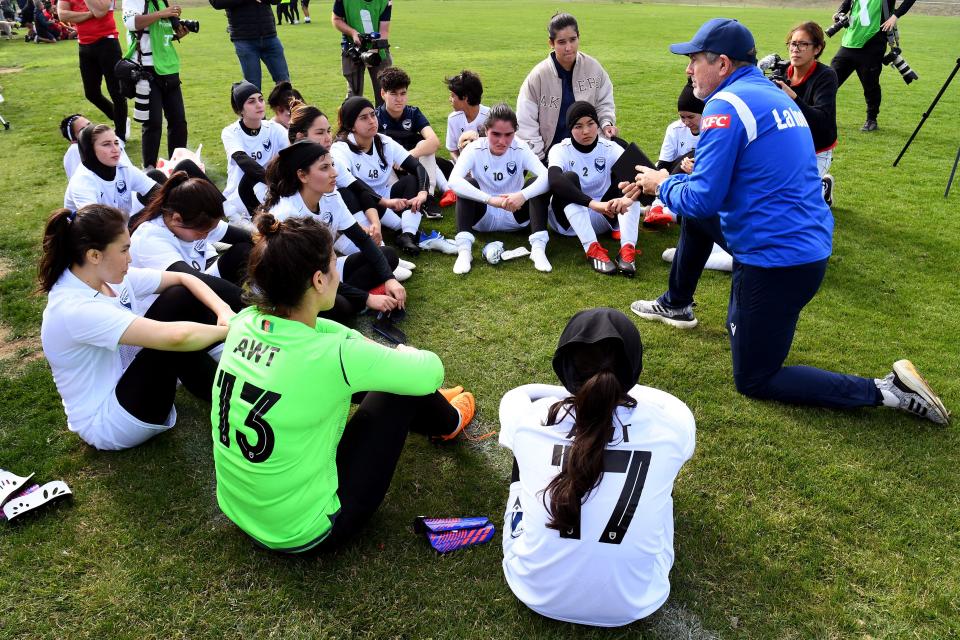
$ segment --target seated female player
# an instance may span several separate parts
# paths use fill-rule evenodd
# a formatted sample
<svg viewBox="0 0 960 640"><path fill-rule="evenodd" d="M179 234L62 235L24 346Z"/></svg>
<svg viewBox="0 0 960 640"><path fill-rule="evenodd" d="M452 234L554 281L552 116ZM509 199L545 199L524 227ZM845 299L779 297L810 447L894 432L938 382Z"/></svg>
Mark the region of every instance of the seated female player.
<svg viewBox="0 0 960 640"><path fill-rule="evenodd" d="M337 190L349 210L363 229L375 243L382 246L382 235L379 208L388 209L387 202L364 182L355 178L346 167L337 170ZM331 149L333 142L332 127L326 115L317 107L295 102L291 104L291 115L288 127L289 140L291 144L301 140L308 140ZM400 283L409 278L416 267L415 263L399 258L394 273ZM359 249L352 245L341 248L348 254Z"/></svg>
<svg viewBox="0 0 960 640"><path fill-rule="evenodd" d="M101 204L116 208L128 219L142 208L141 202L148 202L159 188L158 184L139 169L133 166L125 155L119 139L112 128L107 125L87 125L80 131L76 141L82 163L75 170L69 181L64 198L64 207L74 212L87 205ZM140 198L134 197L135 192Z"/></svg>
<svg viewBox="0 0 960 640"><path fill-rule="evenodd" d="M185 171L176 171L164 184L148 206L132 224L131 249L132 267L188 273L198 277L205 282L237 312L243 307L240 287L245 277L247 260L253 244L249 230L227 224L223 219L223 196L213 183L204 178L190 177ZM214 243L228 243L231 247L218 256Z"/></svg>
<svg viewBox="0 0 960 640"><path fill-rule="evenodd" d="M461 153L448 181L458 197L456 207L458 233L455 238L458 254L453 268L454 274L465 274L471 270L473 245L475 238L472 232L513 231L530 227L533 233L529 237L531 248L530 257L538 271L547 272L553 270L544 252L549 238L547 230L546 195L549 187L547 170L526 144L515 139L517 128L517 116L504 102L491 108L484 126L486 135L469 144ZM525 181L524 175L528 171L534 175Z"/></svg>
<svg viewBox="0 0 960 640"><path fill-rule="evenodd" d="M267 175L270 188L263 208L280 222L293 218L312 218L325 225L336 238L335 250L349 246L349 255L338 257L336 263L340 285L332 319L345 320L368 307L377 311L386 312L405 307L406 291L392 273L397 265L397 254L390 249L381 250L365 232L350 213L336 189L337 170L332 156L324 146L304 139L284 149L268 167ZM378 295L369 291L383 285L385 293Z"/></svg>
<svg viewBox="0 0 960 640"><path fill-rule="evenodd" d="M224 210L231 223L252 227L250 220L251 214L262 202L266 192L265 168L271 159L283 148L288 146L287 133L283 126L265 119L266 108L263 95L256 86L246 81L233 83L231 91L231 107L240 118L222 130L221 137L228 160L226 186L223 193L226 200Z"/></svg>
<svg viewBox="0 0 960 640"><path fill-rule="evenodd" d="M400 231L395 243L404 252L416 255L420 252L417 237L422 215L421 208L426 200L429 187L429 179L423 166L392 138L378 133L378 122L372 102L361 96L347 98L340 108L337 139L331 148L338 166L347 170L358 180L364 182L381 197L378 209L383 226ZM396 177L393 167L398 166L409 174L391 183Z"/></svg>
<svg viewBox="0 0 960 640"><path fill-rule="evenodd" d="M174 402L179 379L196 397L209 401L216 362L203 350L225 338L229 319L234 315L229 306L200 280L185 273L128 268L130 240L124 215L114 208L94 203L74 212L67 209L55 210L47 221L39 270L39 288L49 294L41 329L42 345L67 415L68 428L98 450L131 448L172 427L177 417ZM142 301L154 293L160 296L147 308ZM125 347L141 347L138 352Z"/></svg>
<svg viewBox="0 0 960 640"><path fill-rule="evenodd" d="M282 223L268 212L256 218L259 237L251 254L249 278L258 302L233 318L216 378L215 391L220 403L211 412L218 503L223 512L256 542L269 549L292 553L330 549L354 537L377 509L385 496L409 429L443 441L455 437L473 417L475 399L461 388L439 391L445 370L436 354L400 345L394 350L368 340L355 331L316 316L333 305L339 283L332 238L327 228L312 218L290 218ZM352 396L367 392L352 417L347 420Z"/></svg>
<svg viewBox="0 0 960 640"><path fill-rule="evenodd" d="M670 590L669 573L674 560L672 489L679 470L695 451L695 418L683 402L664 392L636 384L642 365L642 345L636 326L621 313L609 308L595 308L575 314L562 333L552 366L564 387L532 384L510 390L500 402L501 444L512 450L515 459L503 530L504 570L509 587L522 602L541 615L574 623L601 626L622 626L652 614L666 601Z"/></svg>
<svg viewBox="0 0 960 640"><path fill-rule="evenodd" d="M614 274L618 271L631 278L636 274L635 258L641 210L640 204L623 196L611 178L612 168L623 152L623 148L614 142L600 137L597 111L589 102L577 101L567 109L566 129L571 135L552 147L549 152L548 174L552 193L550 215L551 226L560 234L578 238L594 270L603 274ZM598 242L597 234L611 232L619 228L621 247L615 263L611 261L606 249Z"/></svg>

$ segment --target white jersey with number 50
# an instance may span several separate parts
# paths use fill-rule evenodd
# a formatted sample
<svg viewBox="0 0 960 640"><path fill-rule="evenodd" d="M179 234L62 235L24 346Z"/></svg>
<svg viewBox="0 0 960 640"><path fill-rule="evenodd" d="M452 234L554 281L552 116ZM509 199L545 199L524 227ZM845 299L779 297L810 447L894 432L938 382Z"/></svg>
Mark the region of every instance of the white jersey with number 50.
<svg viewBox="0 0 960 640"><path fill-rule="evenodd" d="M669 596L669 572L674 561L672 485L682 465L693 455L695 440L695 418L684 403L665 392L637 385L630 392L638 407L618 409L613 438L606 448L602 480L583 505L578 527L564 533L546 527L549 517L541 493L558 472L570 449L573 420L569 415L553 426L543 426L550 407L570 394L562 386L528 385L507 392L500 404L500 444L512 450L519 468L519 481L512 484L503 528L504 571L508 584L518 598L535 611L550 618L594 626L621 626L652 614Z"/></svg>

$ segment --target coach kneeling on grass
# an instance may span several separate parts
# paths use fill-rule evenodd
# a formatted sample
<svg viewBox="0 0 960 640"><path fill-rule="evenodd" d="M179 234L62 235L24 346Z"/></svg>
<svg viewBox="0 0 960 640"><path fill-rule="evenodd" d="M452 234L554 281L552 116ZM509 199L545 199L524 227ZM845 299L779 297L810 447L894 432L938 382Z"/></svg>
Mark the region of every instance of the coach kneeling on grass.
<svg viewBox="0 0 960 640"><path fill-rule="evenodd" d="M656 300L637 300L630 307L639 317L683 328L694 328L693 295L714 241L732 253L734 262L727 321L732 353L734 378L738 391L752 397L808 405L846 408L883 405L899 408L943 425L949 423L949 411L908 360L897 361L884 379L863 378L802 366L783 367L802 308L814 297L823 279L832 247L833 216L822 198L812 135L801 109L757 69L753 34L736 20L716 18L705 23L690 42L670 45L671 52L690 56L686 72L692 78L695 96L706 101L693 174L669 176L667 172L639 167L635 182L619 185L629 197L654 192L668 208L682 214L681 236L671 268L668 291Z"/></svg>

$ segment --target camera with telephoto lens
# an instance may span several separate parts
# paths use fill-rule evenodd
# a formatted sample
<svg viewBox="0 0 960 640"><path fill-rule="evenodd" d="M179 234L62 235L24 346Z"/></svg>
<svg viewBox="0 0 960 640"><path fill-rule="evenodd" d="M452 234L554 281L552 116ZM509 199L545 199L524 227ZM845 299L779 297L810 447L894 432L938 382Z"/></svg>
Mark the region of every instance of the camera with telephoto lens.
<svg viewBox="0 0 960 640"><path fill-rule="evenodd" d="M182 25L188 32L198 33L200 28L200 22L196 20L187 20L176 17L171 17L170 20L171 24L175 31Z"/></svg>
<svg viewBox="0 0 960 640"><path fill-rule="evenodd" d="M778 81L788 84L786 73L790 63L780 58L778 54L772 53L759 60L757 65L771 81L775 83Z"/></svg>
<svg viewBox="0 0 960 640"><path fill-rule="evenodd" d="M838 31L849 26L850 24L850 18L848 13L839 13L834 16L834 24L829 27L825 32L827 36L832 38Z"/></svg>
<svg viewBox="0 0 960 640"><path fill-rule="evenodd" d="M901 55L901 48L893 46L890 51L882 59L883 64L892 66L898 70L901 75L904 82L909 85L913 81L919 79L918 75Z"/></svg>
<svg viewBox="0 0 960 640"><path fill-rule="evenodd" d="M352 42L345 46L345 51L348 56L357 63L361 63L368 67L374 67L380 64L381 60L380 50L384 50L390 48L386 39L380 39L380 32L373 32L368 34L364 33L358 34L360 41L359 45Z"/></svg>

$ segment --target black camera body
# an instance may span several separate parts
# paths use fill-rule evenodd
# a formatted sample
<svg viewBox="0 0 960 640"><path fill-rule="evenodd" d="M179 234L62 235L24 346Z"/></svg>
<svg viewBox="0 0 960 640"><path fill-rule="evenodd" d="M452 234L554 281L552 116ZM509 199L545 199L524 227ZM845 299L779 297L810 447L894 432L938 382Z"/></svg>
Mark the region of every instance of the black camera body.
<svg viewBox="0 0 960 640"><path fill-rule="evenodd" d="M360 44L358 45L351 41L345 44L344 51L354 62L365 65L367 67L374 67L380 64L381 61L380 50L390 49L387 40L381 39L379 32L373 32L368 34L364 33L359 34Z"/></svg>
<svg viewBox="0 0 960 640"><path fill-rule="evenodd" d="M200 29L200 22L196 20L187 20L176 17L171 17L170 20L171 24L176 31L179 26L183 26L188 32L198 33Z"/></svg>
<svg viewBox="0 0 960 640"><path fill-rule="evenodd" d="M786 73L790 65L789 61L781 59L778 54L772 53L759 60L757 65L771 81L775 83L779 81L788 84Z"/></svg>
<svg viewBox="0 0 960 640"><path fill-rule="evenodd" d="M850 18L848 13L839 13L834 16L835 22L825 32L827 36L832 38L836 33L850 25Z"/></svg>
<svg viewBox="0 0 960 640"><path fill-rule="evenodd" d="M882 59L883 64L892 66L897 69L905 83L909 85L913 81L919 79L918 75L901 55L901 49L896 46L892 46L889 52Z"/></svg>

